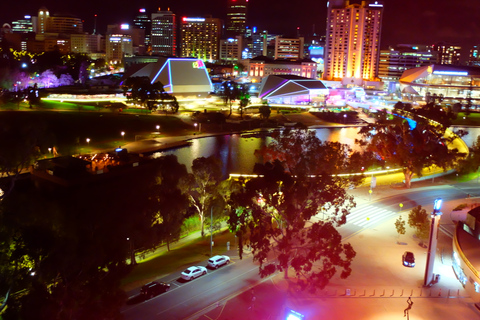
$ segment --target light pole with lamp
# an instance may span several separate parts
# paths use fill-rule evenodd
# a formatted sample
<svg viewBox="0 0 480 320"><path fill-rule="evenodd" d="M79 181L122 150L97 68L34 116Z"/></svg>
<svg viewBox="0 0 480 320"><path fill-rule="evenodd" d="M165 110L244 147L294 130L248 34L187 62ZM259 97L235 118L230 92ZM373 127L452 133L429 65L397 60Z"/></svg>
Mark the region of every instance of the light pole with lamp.
<svg viewBox="0 0 480 320"><path fill-rule="evenodd" d="M50 146L48 149L50 156L52 152L52 148Z"/></svg>
<svg viewBox="0 0 480 320"><path fill-rule="evenodd" d="M210 248L210 257L212 257L213 245L213 205L211 208L211 219L210 223L211 225L210 229L211 233Z"/></svg>
<svg viewBox="0 0 480 320"><path fill-rule="evenodd" d="M124 130L123 132L122 130L121 135L123 139L124 141L125 139L124 138L125 134Z"/></svg>
<svg viewBox="0 0 480 320"><path fill-rule="evenodd" d="M441 197L434 200L434 206L433 211L431 217L432 217L430 229L429 243L427 257L425 273L424 280L424 286L428 286L432 285L435 281L433 272L435 259L438 236L438 227L442 213L440 212L442 201Z"/></svg>
<svg viewBox="0 0 480 320"><path fill-rule="evenodd" d="M89 146L90 138L86 138L87 145Z"/></svg>

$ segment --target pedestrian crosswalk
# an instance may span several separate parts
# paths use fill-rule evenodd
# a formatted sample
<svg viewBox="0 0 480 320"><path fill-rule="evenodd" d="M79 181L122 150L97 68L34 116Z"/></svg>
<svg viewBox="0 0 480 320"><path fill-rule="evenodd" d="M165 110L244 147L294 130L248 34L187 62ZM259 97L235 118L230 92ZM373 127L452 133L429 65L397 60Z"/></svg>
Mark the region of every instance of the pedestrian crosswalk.
<svg viewBox="0 0 480 320"><path fill-rule="evenodd" d="M347 214L347 224L353 224L365 228L371 227L375 225L399 214L400 213L390 210L381 208L370 205L352 210L348 216Z"/></svg>

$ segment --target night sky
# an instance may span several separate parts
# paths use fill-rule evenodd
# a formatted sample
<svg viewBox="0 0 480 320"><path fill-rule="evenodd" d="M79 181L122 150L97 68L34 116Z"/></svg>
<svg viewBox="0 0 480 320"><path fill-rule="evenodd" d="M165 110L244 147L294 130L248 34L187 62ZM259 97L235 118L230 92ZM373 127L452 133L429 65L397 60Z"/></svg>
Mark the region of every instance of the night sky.
<svg viewBox="0 0 480 320"><path fill-rule="evenodd" d="M453 42L465 46L480 44L480 1L476 0L384 0L384 16L382 34L382 48L399 43L432 44L439 41ZM81 18L85 21L85 31L91 32L93 28L93 14L98 14L97 32L104 33L107 24L130 22L141 7L145 7L151 12L160 7L164 10L168 7L179 16L202 16L210 13L213 17L226 18L226 0L186 0L154 1L140 0L136 1L100 0L42 0L38 1L30 0L4 0L0 6L0 23L9 22L22 18L24 14L36 15L41 5L45 6L51 14L66 12L74 14ZM302 0L298 1L272 0L249 0L249 26L256 26L261 29L266 29L271 33L294 34L298 26L303 34L311 33L313 29L319 34L325 34L326 0Z"/></svg>

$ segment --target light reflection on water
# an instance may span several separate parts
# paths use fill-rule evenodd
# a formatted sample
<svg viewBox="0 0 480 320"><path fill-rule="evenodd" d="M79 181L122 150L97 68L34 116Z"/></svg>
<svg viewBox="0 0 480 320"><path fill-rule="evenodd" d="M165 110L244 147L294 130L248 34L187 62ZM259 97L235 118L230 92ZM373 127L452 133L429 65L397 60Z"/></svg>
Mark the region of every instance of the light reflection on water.
<svg viewBox="0 0 480 320"><path fill-rule="evenodd" d="M221 160L223 164L223 173L225 176L231 173L252 173L254 166L258 159L254 154L255 150L260 149L271 141L271 137L254 137L236 134L226 135L195 139L191 140L191 146L170 150L160 153L162 155L172 154L176 155L180 163L186 165L189 171L194 158L214 156ZM347 128L325 128L315 129L317 137L323 141L336 141L354 146L354 141L357 136L358 130L357 126Z"/></svg>
<svg viewBox="0 0 480 320"><path fill-rule="evenodd" d="M271 137L252 137L239 134L234 134L230 135L225 135L195 139L191 140L191 146L171 150L160 153L162 155L172 154L176 155L180 163L185 164L189 172L194 158L214 156L221 160L223 164L223 173L225 176L231 173L252 173L257 158L254 154L255 150L260 149L271 141ZM358 133L359 127L346 127L344 128L321 128L315 129L317 137L323 141L330 141L339 142L350 145L355 150L361 150L355 143L355 139L359 138ZM467 146L471 147L476 138L480 133L480 128L455 128L469 130L469 134L463 138Z"/></svg>

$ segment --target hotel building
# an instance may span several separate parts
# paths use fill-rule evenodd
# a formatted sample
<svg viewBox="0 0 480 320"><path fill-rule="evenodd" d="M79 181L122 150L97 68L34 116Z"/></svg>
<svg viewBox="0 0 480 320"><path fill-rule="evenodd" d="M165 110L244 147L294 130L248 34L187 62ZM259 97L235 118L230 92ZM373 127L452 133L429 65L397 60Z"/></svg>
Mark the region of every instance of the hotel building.
<svg viewBox="0 0 480 320"><path fill-rule="evenodd" d="M323 78L326 80L341 80L345 83L357 85L362 85L364 80L375 80L378 76L378 65L380 50L381 29L383 10L383 5L375 1L361 1L358 3L348 0L333 0L328 2L327 25L325 55L325 65Z"/></svg>

